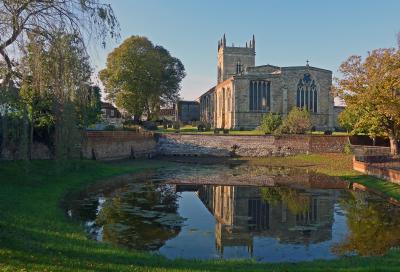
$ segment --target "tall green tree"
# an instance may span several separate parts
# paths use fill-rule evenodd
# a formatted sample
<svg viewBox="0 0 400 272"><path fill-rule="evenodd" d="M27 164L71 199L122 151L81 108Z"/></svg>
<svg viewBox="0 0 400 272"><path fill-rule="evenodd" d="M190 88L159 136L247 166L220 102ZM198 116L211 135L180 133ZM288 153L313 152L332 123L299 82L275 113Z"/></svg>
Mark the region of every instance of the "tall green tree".
<svg viewBox="0 0 400 272"><path fill-rule="evenodd" d="M78 36L56 31L51 42L38 35L33 35L27 47L26 54L22 60L22 86L20 90L20 112L27 112L30 125L30 137L29 145L32 146L34 129L41 126L54 127L54 145L57 158L66 158L71 157L79 144L80 134L77 129L88 125L89 122L94 121L99 112L99 89L90 86L91 67L88 56L83 49L84 46Z"/></svg>
<svg viewBox="0 0 400 272"><path fill-rule="evenodd" d="M398 155L398 142L400 135L400 51L391 47L390 49L377 49L369 53L364 61L361 56L351 56L341 65L339 70L343 75L342 79L338 80L338 89L340 94L345 100L347 107L346 111L352 113L355 120L353 120L352 131L364 130L372 137L379 135L385 135L390 139L391 153L396 156Z"/></svg>
<svg viewBox="0 0 400 272"><path fill-rule="evenodd" d="M183 65L179 59L172 57L166 49L160 46L155 46L146 37L132 36L126 40L108 56L106 68L99 73L100 78L104 84L107 98L115 103L119 107L138 118L145 113L150 117L156 114L161 106L175 101L179 98L180 84L185 75L185 70Z"/></svg>

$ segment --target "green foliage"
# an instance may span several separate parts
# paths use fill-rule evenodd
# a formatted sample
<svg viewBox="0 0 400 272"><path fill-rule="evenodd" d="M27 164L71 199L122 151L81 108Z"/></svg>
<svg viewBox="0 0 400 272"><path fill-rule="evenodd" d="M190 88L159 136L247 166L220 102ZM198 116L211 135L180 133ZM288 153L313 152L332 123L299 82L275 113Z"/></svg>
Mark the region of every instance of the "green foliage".
<svg viewBox="0 0 400 272"><path fill-rule="evenodd" d="M388 249L395 247L400 243L400 236L397 234L400 226L400 210L393 205L388 204L383 201L366 201L367 193L359 191L354 191L351 198L341 203L341 207L343 207L348 217L347 225L349 225L350 233L345 242L337 245L333 249L334 252L344 255L355 252L362 256L384 255Z"/></svg>
<svg viewBox="0 0 400 272"><path fill-rule="evenodd" d="M0 112L1 122L1 132L4 136L0 135L0 151L19 141L25 146L20 151L20 157L26 157L24 149L28 148L30 157L34 136L46 134L46 145L53 145L50 139L59 138L53 135L49 136L62 121L61 112L64 103L73 101L75 110L74 115L79 126L86 126L97 118L96 106L88 104L89 77L91 72L87 52L87 41L98 41L104 46L109 37L114 38L118 37L119 25L110 5L100 0L32 1L28 0L0 1L0 79L0 105L6 109ZM9 136L14 134L15 128L8 126L14 124L13 119L23 118L23 123L21 137L9 140Z"/></svg>
<svg viewBox="0 0 400 272"><path fill-rule="evenodd" d="M343 154L347 154L349 155L353 153L351 146L350 142L349 144L348 142L344 147L343 152L345 153Z"/></svg>
<svg viewBox="0 0 400 272"><path fill-rule="evenodd" d="M109 131L115 131L116 129L116 127L115 126L110 124L110 125L105 126L104 129L104 130Z"/></svg>
<svg viewBox="0 0 400 272"><path fill-rule="evenodd" d="M79 99L76 103L76 109L78 121L79 125L84 128L96 123L100 121L101 117L101 97L100 88L97 86L85 86L86 91L82 93L87 94L87 98Z"/></svg>
<svg viewBox="0 0 400 272"><path fill-rule="evenodd" d="M377 49L370 52L364 61L361 56L351 56L341 65L339 69L343 76L338 82L337 87L338 92L345 100L347 107L345 111L340 117L340 123L353 133L365 132L373 138L377 136L386 136L390 138L391 142L391 150L393 155L397 155L398 151L397 142L400 138L400 79L399 75L400 65L400 50L392 48L387 49Z"/></svg>
<svg viewBox="0 0 400 272"><path fill-rule="evenodd" d="M295 107L289 112L287 116L283 121L279 128L276 131L276 133L281 134L303 134L310 130L312 126L311 119L309 112L306 110Z"/></svg>
<svg viewBox="0 0 400 272"><path fill-rule="evenodd" d="M108 55L106 68L99 73L100 78L104 84L106 93L108 97L111 101L115 101L116 105L133 115L140 116L146 112L149 119L154 115L156 115L160 107L176 101L179 95L181 81L185 76L185 70L183 65L179 59L172 57L168 51L162 47L153 45L146 37L135 36L131 36L122 43L121 45Z"/></svg>
<svg viewBox="0 0 400 272"><path fill-rule="evenodd" d="M268 134L272 134L282 123L282 119L280 115L278 114L268 113L263 116L260 126L260 128L264 133Z"/></svg>

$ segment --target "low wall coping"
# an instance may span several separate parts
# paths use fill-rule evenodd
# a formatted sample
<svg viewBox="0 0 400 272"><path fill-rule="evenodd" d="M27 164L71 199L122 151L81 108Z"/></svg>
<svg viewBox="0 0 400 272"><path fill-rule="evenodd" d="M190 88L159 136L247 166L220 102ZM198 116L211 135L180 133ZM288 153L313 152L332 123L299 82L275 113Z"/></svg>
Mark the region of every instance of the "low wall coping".
<svg viewBox="0 0 400 272"><path fill-rule="evenodd" d="M347 138L350 136L346 135L321 135L301 134L288 134L276 135L268 134L264 135L244 134L222 134L224 133L218 134L209 134L189 133L164 133L156 132L155 130L154 134L162 136L174 135L174 136L178 135L187 136L204 136L209 137L213 136L224 137L243 137L241 136L250 137L273 137L277 138L286 137L288 138L293 137L303 137L301 138L309 137L322 138L326 137L333 138Z"/></svg>

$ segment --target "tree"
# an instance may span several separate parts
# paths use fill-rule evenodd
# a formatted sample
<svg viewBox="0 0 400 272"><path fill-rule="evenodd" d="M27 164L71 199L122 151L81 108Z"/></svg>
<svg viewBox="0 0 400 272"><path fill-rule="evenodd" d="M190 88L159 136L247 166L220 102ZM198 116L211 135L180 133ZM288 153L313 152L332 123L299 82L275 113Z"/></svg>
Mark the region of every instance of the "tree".
<svg viewBox="0 0 400 272"><path fill-rule="evenodd" d="M12 76L16 74L15 68L18 63L12 60L7 49L12 47L13 51L18 50L18 45L23 45L28 38L29 34L34 33L50 39L53 32L61 29L66 33L75 33L83 40L85 36L101 40L104 45L108 36L114 37L118 36L119 26L112 9L110 5L102 3L98 0L58 0L48 1L26 0L1 0L0 5L0 54L3 58L3 63L7 68L7 73L2 75L4 80L3 83L8 83Z"/></svg>
<svg viewBox="0 0 400 272"><path fill-rule="evenodd" d="M101 95L99 86L93 85L95 86L85 86L85 91L81 92L79 97L76 97L76 109L78 121L79 126L85 128L90 125L94 124L99 121L100 121L101 117Z"/></svg>
<svg viewBox="0 0 400 272"><path fill-rule="evenodd" d="M25 97L18 97L17 99L21 105L21 109L24 113L24 127L28 128L29 124L27 117L35 111L29 107L33 105L38 106L38 97L36 91L32 92L25 84L30 80L31 74L23 74L21 68L21 56L25 56L26 46L32 36L40 36L47 44L57 40L58 33L72 35L84 45L79 49L86 53L86 43L93 39L99 40L104 46L109 36L114 38L118 37L119 26L111 6L99 0L59 0L49 1L27 0L0 0L0 106L4 110L0 110L1 131L4 136L0 135L0 151L7 145L8 129L15 130L7 125L14 123L10 120L14 113L9 116L10 111L16 111L13 89L23 89ZM49 70L53 73L57 73L57 70ZM31 126L31 139L33 131ZM10 53L12 52L12 59Z"/></svg>
<svg viewBox="0 0 400 272"><path fill-rule="evenodd" d="M160 46L154 46L147 38L138 36L132 36L126 40L108 56L106 68L99 73L100 78L104 84L107 98L113 102L119 107L138 118L145 112L149 119L152 115L156 115L160 107L168 103L174 102L179 98L180 84L185 75L185 70L183 65L179 59L172 57L166 49Z"/></svg>
<svg viewBox="0 0 400 272"><path fill-rule="evenodd" d="M380 125L382 121L375 118L379 118L379 115L372 118L364 120L363 116L365 113L365 109L356 107L349 105L342 111L338 117L338 120L341 126L347 130L350 134L356 135L362 133L368 134L372 138L375 146L375 141L378 136L385 136L382 129L381 129Z"/></svg>
<svg viewBox="0 0 400 272"><path fill-rule="evenodd" d="M280 115L278 114L268 113L264 115L260 125L260 128L264 133L269 134L273 133L282 123L282 119Z"/></svg>
<svg viewBox="0 0 400 272"><path fill-rule="evenodd" d="M307 131L311 129L312 126L311 119L309 112L307 110L295 107L288 113L287 117L283 120L281 126L277 129L277 133L294 134L303 134Z"/></svg>
<svg viewBox="0 0 400 272"><path fill-rule="evenodd" d="M347 111L351 111L356 119L352 127L354 132L361 129L366 131L372 137L379 135L385 135L390 139L391 155L398 156L398 145L400 122L400 51L393 48L389 49L378 49L368 53L368 55L364 61L360 56L351 56L341 65L339 70L344 77L338 81L337 88L344 99L348 108Z"/></svg>
<svg viewBox="0 0 400 272"><path fill-rule="evenodd" d="M41 126L54 126L54 143L56 158L68 158L74 156L75 148L79 143L80 136L77 127L85 127L99 115L99 89L90 86L91 66L82 41L75 35L58 32L52 34L53 39L48 41L39 35L32 35L28 44L27 49L20 66L23 77L21 81L22 86L20 90L20 111L28 113L30 128L29 146L32 146L34 129Z"/></svg>

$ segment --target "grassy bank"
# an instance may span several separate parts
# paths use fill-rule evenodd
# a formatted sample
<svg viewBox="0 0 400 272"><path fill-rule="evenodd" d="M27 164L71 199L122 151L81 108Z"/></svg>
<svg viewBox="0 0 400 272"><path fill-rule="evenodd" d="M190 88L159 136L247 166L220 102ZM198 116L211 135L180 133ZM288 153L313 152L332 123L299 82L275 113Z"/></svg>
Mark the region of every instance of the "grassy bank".
<svg viewBox="0 0 400 272"><path fill-rule="evenodd" d="M296 167L311 170L331 176L339 177L350 182L356 182L364 185L368 187L382 192L388 196L398 200L400 200L400 186L396 184L370 176L364 175L352 169L352 155L349 155L337 153L332 153L330 154L322 154L300 155L285 158L279 157L252 159L250 163L259 164L264 164L281 166L284 165L290 167Z"/></svg>
<svg viewBox="0 0 400 272"><path fill-rule="evenodd" d="M197 127L194 127L190 125L184 125L186 126L182 126L179 130L179 133L184 134L214 134L213 130L201 132L199 132ZM255 130L229 130L229 135L265 135L265 133L261 130L253 129ZM169 128L166 129L162 127L164 126L159 126L157 130L154 132L165 134L176 133L177 129ZM349 133L341 132L333 132L332 136L333 135L338 136L347 136L348 134ZM314 132L309 132L310 134L315 135L324 135L324 131L312 131ZM223 134L222 130L219 134Z"/></svg>
<svg viewBox="0 0 400 272"><path fill-rule="evenodd" d="M165 162L151 161L137 161L108 164L90 161L77 162L57 172L54 163L49 161L36 161L27 166L13 162L0 162L0 271L169 271L312 271L397 271L400 266L400 251L392 251L385 257L355 257L329 261L317 261L294 264L276 264L258 263L251 261L206 261L170 260L145 253L130 251L93 241L87 238L81 226L67 218L59 205L61 199L69 190L78 189L97 180L125 173L142 171L147 168L164 166ZM349 158L330 155L315 155L284 158L257 160L253 163L267 163L312 168L323 173L342 176L349 179L365 179L348 169Z"/></svg>

